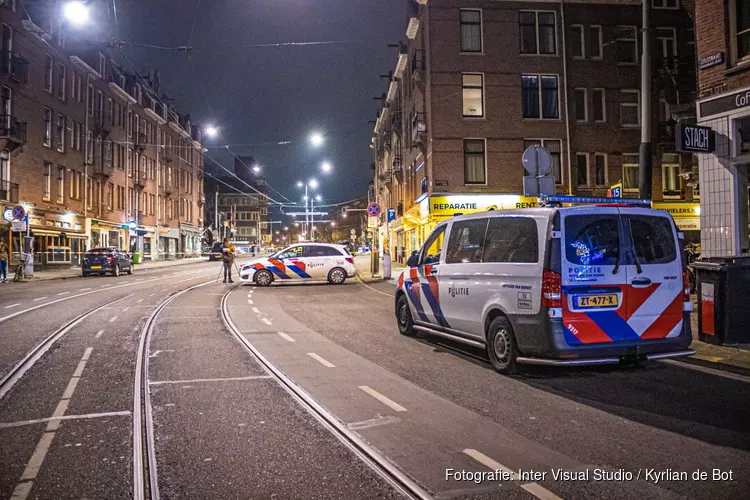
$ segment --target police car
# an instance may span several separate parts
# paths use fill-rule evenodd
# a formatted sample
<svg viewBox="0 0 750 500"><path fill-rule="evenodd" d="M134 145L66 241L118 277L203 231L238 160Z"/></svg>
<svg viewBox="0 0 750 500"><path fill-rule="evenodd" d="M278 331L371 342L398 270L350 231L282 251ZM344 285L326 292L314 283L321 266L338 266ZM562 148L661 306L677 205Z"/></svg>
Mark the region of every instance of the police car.
<svg viewBox="0 0 750 500"><path fill-rule="evenodd" d="M310 281L327 281L332 284L340 285L344 283L347 278L353 278L356 274L353 257L343 245L315 243L300 243L288 247L269 256L252 260L241 267L240 272L241 282L254 283L260 286L268 286L276 280L287 282Z"/></svg>
<svg viewBox="0 0 750 500"><path fill-rule="evenodd" d="M637 361L693 355L688 348L691 342L689 282L681 242L682 237L669 213L651 209L649 201L622 200L612 205L612 199L563 197L544 197L542 208L486 212L456 217L437 226L417 255L412 256L398 281L395 299L397 324L402 335L413 336L419 331L484 349L494 369L504 374L514 373L520 364L557 365L613 364L628 360ZM577 203L595 203L588 206L566 206Z"/></svg>

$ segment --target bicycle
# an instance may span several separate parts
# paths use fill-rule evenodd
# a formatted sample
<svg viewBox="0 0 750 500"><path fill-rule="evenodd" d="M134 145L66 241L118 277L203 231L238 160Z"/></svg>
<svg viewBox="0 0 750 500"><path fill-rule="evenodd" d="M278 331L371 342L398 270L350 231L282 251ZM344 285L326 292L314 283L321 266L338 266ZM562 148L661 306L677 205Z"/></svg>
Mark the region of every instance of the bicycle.
<svg viewBox="0 0 750 500"><path fill-rule="evenodd" d="M24 279L25 279L25 273L24 271L26 263L26 259L21 259L21 261L17 266L15 272L15 274L13 280L14 282L18 282Z"/></svg>
<svg viewBox="0 0 750 500"><path fill-rule="evenodd" d="M687 262L687 268L691 293L696 293L697 289L697 278L693 264L701 260L701 249L700 244L691 243L686 245L685 251Z"/></svg>

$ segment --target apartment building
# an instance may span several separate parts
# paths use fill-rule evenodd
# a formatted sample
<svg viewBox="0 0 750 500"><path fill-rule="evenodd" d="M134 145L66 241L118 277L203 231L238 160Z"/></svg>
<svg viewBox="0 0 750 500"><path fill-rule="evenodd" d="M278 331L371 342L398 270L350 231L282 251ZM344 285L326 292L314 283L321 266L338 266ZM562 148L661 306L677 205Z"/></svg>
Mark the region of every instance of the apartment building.
<svg viewBox="0 0 750 500"><path fill-rule="evenodd" d="M202 227L202 157L199 128L191 124L189 116L176 113L160 92L157 72L146 78L122 67L100 46L96 48L62 32L58 23L50 23L43 4L17 1L0 5L3 64L0 74L3 107L0 134L0 205L5 208L21 204L27 208L34 245L35 268L80 265L81 253L92 247L115 246L130 250L147 260L199 255ZM23 234L13 233L3 220L2 237L11 241L14 259L18 258Z"/></svg>
<svg viewBox="0 0 750 500"><path fill-rule="evenodd" d="M389 224L382 220L378 233L381 241L402 263L440 221L457 214L483 210L533 206L537 199L523 197L522 152L531 145L541 145L551 152L556 190L559 194L606 196L610 186L622 182L624 196L638 196L639 152L642 119L640 111L641 7L637 1L562 2L470 0L407 0L407 31L371 140L376 162L375 195L383 207L396 208L398 218ZM695 56L693 23L688 11L677 0L652 0L652 96L652 123L654 150L653 199L680 216L681 227L698 238L697 199L697 160L690 155L679 155L675 150L673 110L677 105L692 105L695 98Z"/></svg>
<svg viewBox="0 0 750 500"><path fill-rule="evenodd" d="M750 207L749 199L750 139L750 3L743 0L696 0L696 12L699 97L697 108L698 124L710 128L715 137L715 151L699 155L700 176L704 180L701 198L702 253L707 257L750 254L750 232L748 226Z"/></svg>

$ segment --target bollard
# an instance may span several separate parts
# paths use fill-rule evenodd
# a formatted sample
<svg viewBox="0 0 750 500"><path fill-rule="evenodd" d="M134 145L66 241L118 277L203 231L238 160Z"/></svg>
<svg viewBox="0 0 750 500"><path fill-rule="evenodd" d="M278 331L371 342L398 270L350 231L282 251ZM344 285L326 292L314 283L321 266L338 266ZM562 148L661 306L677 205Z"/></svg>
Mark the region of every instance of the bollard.
<svg viewBox="0 0 750 500"><path fill-rule="evenodd" d="M391 256L389 253L385 253L383 257L383 279L391 279Z"/></svg>

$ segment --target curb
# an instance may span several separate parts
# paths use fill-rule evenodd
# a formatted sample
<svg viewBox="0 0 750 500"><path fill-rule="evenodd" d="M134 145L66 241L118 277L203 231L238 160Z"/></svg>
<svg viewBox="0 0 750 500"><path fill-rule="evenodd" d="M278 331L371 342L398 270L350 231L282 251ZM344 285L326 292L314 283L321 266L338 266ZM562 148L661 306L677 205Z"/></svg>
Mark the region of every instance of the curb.
<svg viewBox="0 0 750 500"><path fill-rule="evenodd" d="M52 277L48 278L37 278L33 277L24 279L21 283L39 283L49 281L53 281L82 278L79 272L78 274L74 275L69 275ZM166 266L151 266L142 270L145 271L168 268L180 267L202 263L210 261L205 260L197 260L199 261L178 264Z"/></svg>
<svg viewBox="0 0 750 500"><path fill-rule="evenodd" d="M736 374L746 376L750 376L750 369L723 362L714 358L698 355L676 358L675 361L711 368Z"/></svg>

